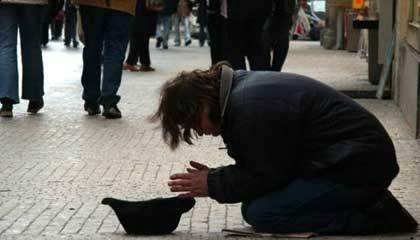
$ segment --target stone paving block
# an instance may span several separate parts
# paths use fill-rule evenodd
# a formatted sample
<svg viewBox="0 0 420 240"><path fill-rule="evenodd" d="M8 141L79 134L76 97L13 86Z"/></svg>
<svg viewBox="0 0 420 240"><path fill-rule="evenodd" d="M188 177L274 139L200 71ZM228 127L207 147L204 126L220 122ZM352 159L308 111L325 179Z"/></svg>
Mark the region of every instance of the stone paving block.
<svg viewBox="0 0 420 240"><path fill-rule="evenodd" d="M45 201L41 201L41 202L36 203L30 208L29 208L27 212L10 226L5 233L6 234L20 234L27 230L32 223L46 210L49 205L49 202Z"/></svg>

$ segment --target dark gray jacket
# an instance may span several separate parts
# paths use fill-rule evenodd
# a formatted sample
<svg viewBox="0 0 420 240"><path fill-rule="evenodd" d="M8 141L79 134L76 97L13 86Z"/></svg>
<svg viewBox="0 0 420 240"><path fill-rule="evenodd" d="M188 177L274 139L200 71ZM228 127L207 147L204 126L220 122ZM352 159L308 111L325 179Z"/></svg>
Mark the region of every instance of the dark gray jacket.
<svg viewBox="0 0 420 240"><path fill-rule="evenodd" d="M221 91L221 104L223 115L222 136L228 150L228 155L235 160L236 164L213 169L209 172L208 183L210 197L221 203L245 202L281 188L298 178L318 178L327 179L350 186L359 186L375 188L387 188L399 170L392 141L378 120L369 112L353 100L331 88L313 79L295 74L272 72L258 72L236 71L230 79L225 68Z"/></svg>

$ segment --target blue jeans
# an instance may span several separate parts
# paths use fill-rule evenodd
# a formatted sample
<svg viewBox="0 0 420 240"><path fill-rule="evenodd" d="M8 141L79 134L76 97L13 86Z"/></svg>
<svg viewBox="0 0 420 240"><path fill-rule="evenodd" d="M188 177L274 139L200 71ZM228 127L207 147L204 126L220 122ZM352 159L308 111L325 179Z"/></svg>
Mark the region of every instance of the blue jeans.
<svg viewBox="0 0 420 240"><path fill-rule="evenodd" d="M174 19L175 37L175 42L176 44L180 44L181 43L180 36L180 26L182 23L184 30L184 41L186 42L191 40L191 36L189 26L189 17L180 17L176 15L174 15Z"/></svg>
<svg viewBox="0 0 420 240"><path fill-rule="evenodd" d="M158 19L157 27L156 32L156 38L162 38L163 41L162 42L163 46L168 46L169 37L171 28L171 15L163 14L159 14ZM162 26L163 30L161 28Z"/></svg>
<svg viewBox="0 0 420 240"><path fill-rule="evenodd" d="M44 6L40 5L4 4L0 5L0 98L6 98L10 99L15 103L19 103L19 89L18 85L19 81L17 54L17 44L18 28L20 33L22 65L22 98L30 100L41 100L44 94L44 80L43 65L41 49L41 24L44 11Z"/></svg>
<svg viewBox="0 0 420 240"><path fill-rule="evenodd" d="M128 43L129 24L131 20L131 15L123 12L96 7L86 6L81 6L80 10L82 21L82 26L85 36L85 46L83 50L83 66L82 81L83 89L83 98L88 106L96 106L101 103L104 107L111 107L119 103L120 97L117 93L121 83L123 62ZM101 67L103 63L103 78L101 87Z"/></svg>
<svg viewBox="0 0 420 240"><path fill-rule="evenodd" d="M364 215L362 209L372 205L376 202L382 192L381 190L354 188L347 187L343 185L324 180L300 180L295 181L280 191L273 192L242 205L242 214L245 220L257 231L263 232L280 233L315 232L323 234L363 234L371 230L367 216Z"/></svg>

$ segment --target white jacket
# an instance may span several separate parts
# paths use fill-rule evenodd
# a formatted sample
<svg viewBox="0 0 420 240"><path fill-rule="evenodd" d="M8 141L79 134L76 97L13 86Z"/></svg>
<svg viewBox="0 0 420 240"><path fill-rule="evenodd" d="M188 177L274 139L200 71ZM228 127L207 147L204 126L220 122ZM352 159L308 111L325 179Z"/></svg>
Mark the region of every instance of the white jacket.
<svg viewBox="0 0 420 240"><path fill-rule="evenodd" d="M3 3L21 4L39 4L44 5L48 4L48 0L0 0L0 4Z"/></svg>

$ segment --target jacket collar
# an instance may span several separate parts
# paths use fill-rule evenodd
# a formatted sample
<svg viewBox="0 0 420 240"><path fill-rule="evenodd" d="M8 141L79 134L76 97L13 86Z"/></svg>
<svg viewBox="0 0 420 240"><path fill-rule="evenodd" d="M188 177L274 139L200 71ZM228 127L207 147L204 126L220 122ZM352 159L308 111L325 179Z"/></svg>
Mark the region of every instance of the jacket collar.
<svg viewBox="0 0 420 240"><path fill-rule="evenodd" d="M233 75L234 71L230 67L224 66L222 66L221 74L220 87L220 100L221 118L224 119L225 112L227 107L231 90L232 86L233 79Z"/></svg>

